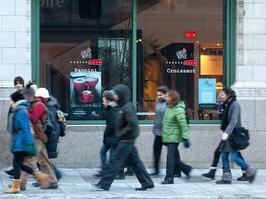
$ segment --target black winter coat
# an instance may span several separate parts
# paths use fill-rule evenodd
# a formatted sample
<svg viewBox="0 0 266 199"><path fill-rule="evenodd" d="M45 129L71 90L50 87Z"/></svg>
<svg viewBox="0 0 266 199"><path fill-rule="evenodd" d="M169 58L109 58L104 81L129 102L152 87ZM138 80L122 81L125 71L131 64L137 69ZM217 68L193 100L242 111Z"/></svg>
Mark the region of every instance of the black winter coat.
<svg viewBox="0 0 266 199"><path fill-rule="evenodd" d="M135 108L130 100L130 91L128 87L125 85L121 84L116 86L113 89L116 95L118 95L119 99L117 102L118 104L119 109L117 114L116 127L116 135L119 141L122 142L129 142L133 143L138 136L139 135L139 131L138 120Z"/></svg>

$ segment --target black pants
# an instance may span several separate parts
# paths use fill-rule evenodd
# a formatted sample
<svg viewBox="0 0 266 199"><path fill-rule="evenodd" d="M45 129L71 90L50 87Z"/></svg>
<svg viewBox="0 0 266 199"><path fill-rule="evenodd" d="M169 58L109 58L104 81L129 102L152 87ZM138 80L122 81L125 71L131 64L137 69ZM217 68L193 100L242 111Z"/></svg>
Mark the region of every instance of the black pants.
<svg viewBox="0 0 266 199"><path fill-rule="evenodd" d="M126 166L131 166L137 178L143 187L145 187L150 186L154 184L144 166L143 162L140 160L137 149L134 145L133 143L129 143L119 142L119 143L115 151L113 156L108 165L106 170L103 174L103 176L101 180L100 180L98 184L102 186L103 188L108 189L109 189L120 169Z"/></svg>
<svg viewBox="0 0 266 199"><path fill-rule="evenodd" d="M181 162L180 157L179 151L178 148L179 143L169 143L167 146L168 150L167 155L166 172L166 175L165 180L170 181L168 182L172 182L174 181L174 177L175 169L177 166L184 174L189 175L189 171L190 172L192 167Z"/></svg>
<svg viewBox="0 0 266 199"><path fill-rule="evenodd" d="M154 167L155 171L159 171L159 165L161 153L163 144L162 140L162 136L160 136L156 135L154 141L153 150L154 148ZM174 174L181 175L181 172L177 165L175 166L175 170Z"/></svg>
<svg viewBox="0 0 266 199"><path fill-rule="evenodd" d="M221 141L218 146L215 150L214 153L214 157L212 163L212 167L217 167L218 163L219 163L220 157L222 150L224 142L225 141ZM237 153L239 157L240 158L244 160L244 159L241 153L238 151ZM241 168L242 170L244 169L242 168Z"/></svg>
<svg viewBox="0 0 266 199"><path fill-rule="evenodd" d="M163 144L162 140L162 136L160 136L156 135L154 141L153 149L154 153L154 167L155 171L159 171L159 164L162 148Z"/></svg>
<svg viewBox="0 0 266 199"><path fill-rule="evenodd" d="M29 155L28 154L27 152L20 151L18 152L13 152L13 166L14 170L13 171L14 179L20 179L20 175L21 171L22 170L30 174L33 174L33 172L32 168L29 167L22 164L25 157Z"/></svg>

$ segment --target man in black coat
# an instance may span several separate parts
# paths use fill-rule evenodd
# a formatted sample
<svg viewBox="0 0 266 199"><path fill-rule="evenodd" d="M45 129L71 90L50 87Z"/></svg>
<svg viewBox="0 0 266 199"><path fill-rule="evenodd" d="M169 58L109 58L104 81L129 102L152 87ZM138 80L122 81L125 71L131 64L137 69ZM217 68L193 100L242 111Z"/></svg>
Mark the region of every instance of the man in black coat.
<svg viewBox="0 0 266 199"><path fill-rule="evenodd" d="M135 141L139 134L139 129L137 116L135 108L130 100L130 90L126 85L120 84L113 88L114 98L118 105L119 109L117 114L116 125L116 136L118 140L118 145L112 158L109 164L100 181L96 184L92 184L96 189L101 190L109 190L112 183L116 177L120 169L128 165L131 166L135 174L142 186L135 189L141 191L154 188L154 184L148 173L145 168L143 162L140 160L136 146L134 145Z"/></svg>

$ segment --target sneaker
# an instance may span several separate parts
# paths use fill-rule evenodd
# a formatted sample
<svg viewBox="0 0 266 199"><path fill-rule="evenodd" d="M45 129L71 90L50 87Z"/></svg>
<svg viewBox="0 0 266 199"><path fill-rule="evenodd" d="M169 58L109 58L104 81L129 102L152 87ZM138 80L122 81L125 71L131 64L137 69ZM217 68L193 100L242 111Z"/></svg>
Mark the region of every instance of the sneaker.
<svg viewBox="0 0 266 199"><path fill-rule="evenodd" d="M98 184L90 183L96 190L103 191L108 191L109 189L108 188L104 188L102 185Z"/></svg>
<svg viewBox="0 0 266 199"><path fill-rule="evenodd" d="M138 188L135 188L136 191L144 191L148 189L153 189L155 187L153 183L152 185L147 186Z"/></svg>
<svg viewBox="0 0 266 199"><path fill-rule="evenodd" d="M172 181L165 180L160 183L165 185L166 184L174 184L174 182Z"/></svg>

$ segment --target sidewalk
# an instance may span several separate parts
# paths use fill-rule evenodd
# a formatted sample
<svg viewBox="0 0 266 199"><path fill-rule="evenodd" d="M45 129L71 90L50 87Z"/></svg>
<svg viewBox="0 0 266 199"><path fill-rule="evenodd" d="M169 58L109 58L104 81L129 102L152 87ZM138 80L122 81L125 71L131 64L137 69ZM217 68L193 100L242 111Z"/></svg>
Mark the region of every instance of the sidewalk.
<svg viewBox="0 0 266 199"><path fill-rule="evenodd" d="M59 181L59 188L55 190L45 190L33 187L31 183L35 180L30 176L26 191L20 192L20 194L4 194L3 192L11 182L11 180L2 168L0 171L0 198L19 198L24 199L28 198L39 199L62 199L60 198L71 199L98 198L125 199L136 199L140 198L159 199L168 199L172 198L179 199L231 199L239 198L244 199L253 199L266 198L266 169L258 170L257 177L254 182L255 183L250 184L247 182L239 182L235 179L241 175L241 169L232 170L234 180L231 185L216 185L215 181L209 180L205 180L200 177L202 173L207 172L207 169L194 169L191 174L191 179L188 181L184 175L180 178L175 178L175 183L171 185L161 185L160 182L164 179L165 170L161 170L161 175L153 179L155 184L155 188L150 190L142 191L135 191L135 188L141 186L135 176L126 176L126 180L115 180L109 191L97 191L89 182L96 183L100 180L93 176L97 173L97 169L88 169L84 168L76 169L71 169L65 168L61 170L64 174L63 178ZM220 178L222 171L218 169L217 174L217 179Z"/></svg>

